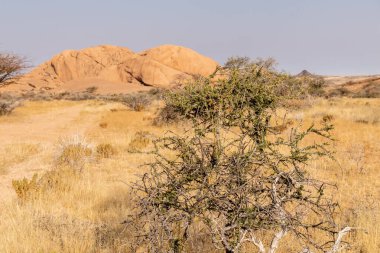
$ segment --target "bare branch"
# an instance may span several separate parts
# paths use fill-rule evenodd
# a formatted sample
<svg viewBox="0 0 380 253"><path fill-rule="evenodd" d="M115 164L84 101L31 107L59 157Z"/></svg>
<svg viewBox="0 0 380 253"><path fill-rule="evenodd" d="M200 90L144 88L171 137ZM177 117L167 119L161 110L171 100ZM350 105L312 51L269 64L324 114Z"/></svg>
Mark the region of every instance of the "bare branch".
<svg viewBox="0 0 380 253"><path fill-rule="evenodd" d="M261 253L265 253L266 251L264 246L261 240L257 239L254 234L255 233L251 232L249 233L250 237L245 240L251 242L259 249L259 252Z"/></svg>
<svg viewBox="0 0 380 253"><path fill-rule="evenodd" d="M326 253L336 253L344 249L346 247L341 247L341 243L344 236L352 230L355 229L355 228L347 226L340 231L338 233L337 239L336 239L334 244L331 250Z"/></svg>
<svg viewBox="0 0 380 253"><path fill-rule="evenodd" d="M27 67L25 63L25 59L22 58L16 55L8 54L1 54L0 52L0 86L2 86L10 84L19 78L23 70Z"/></svg>
<svg viewBox="0 0 380 253"><path fill-rule="evenodd" d="M280 240L286 235L287 231L288 230L284 227L278 232L277 232L272 240L271 245L269 251L269 253L275 253L275 252L277 249L279 245Z"/></svg>
<svg viewBox="0 0 380 253"><path fill-rule="evenodd" d="M171 134L156 141L154 155L156 160L148 165L150 169L134 187L138 199L136 207L137 217L144 217L147 222L140 229L146 243L154 247L154 252L172 252L186 242L188 229L205 228L208 240L213 242L214 246L235 253L246 243L254 244L261 253L275 253L281 240L287 233L291 233L307 247L321 251L326 250L327 244L315 240L316 235L333 235L337 233L334 218L336 204L324 191L332 185L311 177L307 170L310 163L315 158L332 155L327 148L332 139L330 133L332 126L327 124L317 126L312 125L304 131L300 126L292 126L287 137L281 130L274 119L277 107L282 97L278 89L289 81L287 76L256 65L240 68L247 63L244 59L231 63L234 67L226 71L224 78L215 83L212 79L202 78L180 91L171 93L166 102L184 118L192 119L191 130L184 135ZM266 245L255 236L259 234L274 235L270 245ZM314 134L319 141L311 144L306 139ZM281 128L287 127L285 115L281 120ZM338 237L335 248L339 248L341 241Z"/></svg>

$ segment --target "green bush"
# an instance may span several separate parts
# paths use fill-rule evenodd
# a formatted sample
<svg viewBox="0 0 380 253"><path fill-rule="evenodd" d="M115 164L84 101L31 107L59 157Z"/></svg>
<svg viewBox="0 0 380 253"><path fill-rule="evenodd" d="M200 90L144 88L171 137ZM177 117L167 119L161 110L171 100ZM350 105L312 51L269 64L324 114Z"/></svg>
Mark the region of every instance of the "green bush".
<svg viewBox="0 0 380 253"><path fill-rule="evenodd" d="M267 252L265 243L269 237L272 241L267 246L271 252L275 252L282 237L289 233L293 233L307 249L326 249L329 245L322 242L318 244L314 238L316 232L332 236L337 229L334 219L334 210L337 204L324 194L328 184L317 179L312 178L308 172L309 162L316 158L331 155L327 148L332 139L330 132L332 126L329 119L322 122L320 127L311 126L304 131L295 126L285 136L284 131L292 122L283 117L281 122L277 116L277 108L284 98L278 91L289 81L289 77L272 69L265 61L260 64L249 64L245 61L232 63L230 68L220 70L208 78L198 78L182 90L170 93L166 98L166 103L182 116L192 121L191 129L181 135L172 134L154 142L156 160L148 165L149 169L133 187L136 198L135 215L130 216L131 229L135 229L137 241L130 241L135 245L145 245L144 251L155 252L186 252L190 246L188 242L202 230L203 236L227 253L238 252L245 243L259 248L260 252ZM304 140L314 135L323 141L309 144Z"/></svg>

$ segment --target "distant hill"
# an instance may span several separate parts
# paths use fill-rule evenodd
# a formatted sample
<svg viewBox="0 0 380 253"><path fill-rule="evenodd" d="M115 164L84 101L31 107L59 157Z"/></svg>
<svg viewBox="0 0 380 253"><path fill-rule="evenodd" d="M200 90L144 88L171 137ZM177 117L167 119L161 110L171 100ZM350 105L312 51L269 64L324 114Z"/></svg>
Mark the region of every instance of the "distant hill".
<svg viewBox="0 0 380 253"><path fill-rule="evenodd" d="M363 97L380 97L380 75L346 76L325 76L321 75L313 74L307 70L303 70L294 77L302 77L321 78L325 81L325 86L326 94L332 96L340 96Z"/></svg>
<svg viewBox="0 0 380 253"><path fill-rule="evenodd" d="M315 75L306 70L303 70L298 74L295 76L302 77L308 76L311 77Z"/></svg>
<svg viewBox="0 0 380 253"><path fill-rule="evenodd" d="M380 97L380 75L371 75L369 76L325 76L323 77L325 81L327 91L332 94L359 97Z"/></svg>
<svg viewBox="0 0 380 253"><path fill-rule="evenodd" d="M127 48L107 45L103 45L79 50L67 50L55 56L50 60L38 66L22 78L17 83L2 89L4 90L15 91L45 90L60 91L82 91L90 87L96 87L98 93L111 93L130 92L149 89L150 87L169 88L177 84L179 79L188 79L195 75L201 75L205 76L211 74L219 66L217 62L188 48L172 45L165 45L136 53Z"/></svg>

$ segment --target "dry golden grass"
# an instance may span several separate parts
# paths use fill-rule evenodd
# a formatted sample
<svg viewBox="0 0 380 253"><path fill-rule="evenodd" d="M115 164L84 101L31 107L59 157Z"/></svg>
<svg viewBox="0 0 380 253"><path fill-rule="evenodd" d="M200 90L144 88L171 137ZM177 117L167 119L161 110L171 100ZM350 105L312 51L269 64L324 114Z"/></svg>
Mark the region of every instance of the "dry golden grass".
<svg viewBox="0 0 380 253"><path fill-rule="evenodd" d="M128 252L124 244L129 236L121 224L129 212L130 200L128 184L136 179L136 175L144 170L140 165L152 159L148 155L138 152L130 152L131 143L137 142L138 150L144 149L146 143L140 139L141 131L160 137L168 130L181 131L180 126L152 126L152 120L155 110L154 106L148 110L139 112L131 111L119 104L101 104L94 102L53 102L43 102L41 106L36 102L17 109L12 119L0 119L0 126L10 120L17 121L17 115L22 116L26 123L34 117L39 117L45 113L58 117L66 111L75 109L78 113L68 120L70 125L74 121L80 129L63 132L67 137L80 131L88 141L94 145L94 152L101 154L99 159L85 159L81 173L71 169L64 164L56 164L57 155L62 154L59 144L59 135L45 136L38 145L26 142L21 145L15 137L8 137L6 146L1 149L0 171L7 180L0 181L10 187L13 179L21 179L25 176L31 178L33 174L22 174L26 167L35 166L36 170L51 170L48 174L39 172L39 179L46 175L51 178L50 185L27 200L17 200L15 193L13 199L0 203L0 252ZM340 204L341 212L338 218L341 225L349 225L362 228L348 237L353 246L350 252L372 253L379 252L380 244L380 141L380 99L335 99L315 101L312 106L292 112L290 116L295 124L302 122L305 126L313 122L319 122L324 118L334 123L336 160L314 161L309 170L314 176L337 184L338 188L332 193ZM281 245L280 253L293 252L295 245L286 243L286 237ZM198 249L197 252L211 252L210 249ZM107 127L101 127L99 123L104 123ZM19 168L20 174L14 172ZM58 126L55 131L62 130Z"/></svg>
<svg viewBox="0 0 380 253"><path fill-rule="evenodd" d="M136 133L134 137L131 141L128 146L128 151L132 153L142 152L143 151L148 147L151 142L151 140L150 133L146 131L140 131Z"/></svg>
<svg viewBox="0 0 380 253"><path fill-rule="evenodd" d="M96 148L96 152L99 158L109 158L117 153L116 149L110 144L108 143L101 143L103 144L98 144Z"/></svg>
<svg viewBox="0 0 380 253"><path fill-rule="evenodd" d="M16 143L12 144L8 144L4 146L0 149L0 175L4 175L8 172L10 167L14 166L23 162L29 157L34 156L39 153L40 149L38 144L20 143Z"/></svg>

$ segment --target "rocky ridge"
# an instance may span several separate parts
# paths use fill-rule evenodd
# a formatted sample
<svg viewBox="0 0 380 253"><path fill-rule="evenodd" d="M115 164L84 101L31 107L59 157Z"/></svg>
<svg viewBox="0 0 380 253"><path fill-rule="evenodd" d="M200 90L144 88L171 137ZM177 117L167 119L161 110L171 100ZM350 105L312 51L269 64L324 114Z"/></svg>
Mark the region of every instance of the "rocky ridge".
<svg viewBox="0 0 380 253"><path fill-rule="evenodd" d="M50 60L38 66L19 80L16 84L7 87L8 90L29 91L49 90L66 91L80 91L90 87L95 87L99 89L101 93L113 93L143 90L149 87L166 88L170 88L178 84L180 80L189 79L197 75L205 76L212 74L218 65L217 62L190 49L185 47L170 45L165 45L136 53L125 47L104 45L78 50L67 50L55 56Z"/></svg>

